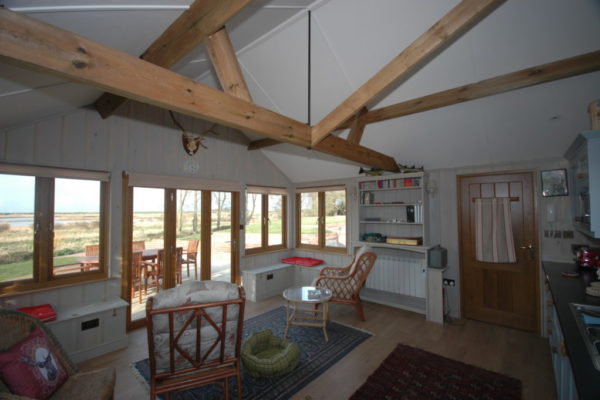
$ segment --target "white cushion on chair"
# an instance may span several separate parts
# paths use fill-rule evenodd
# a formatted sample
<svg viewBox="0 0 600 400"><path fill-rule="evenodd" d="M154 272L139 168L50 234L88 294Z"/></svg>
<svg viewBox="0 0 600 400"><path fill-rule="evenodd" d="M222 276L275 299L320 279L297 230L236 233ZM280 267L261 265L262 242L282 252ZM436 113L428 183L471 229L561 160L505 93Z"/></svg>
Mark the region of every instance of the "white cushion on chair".
<svg viewBox="0 0 600 400"><path fill-rule="evenodd" d="M352 274L356 268L357 262L364 253L371 252L373 251L371 247L369 246L363 245L357 252L350 268L348 275Z"/></svg>

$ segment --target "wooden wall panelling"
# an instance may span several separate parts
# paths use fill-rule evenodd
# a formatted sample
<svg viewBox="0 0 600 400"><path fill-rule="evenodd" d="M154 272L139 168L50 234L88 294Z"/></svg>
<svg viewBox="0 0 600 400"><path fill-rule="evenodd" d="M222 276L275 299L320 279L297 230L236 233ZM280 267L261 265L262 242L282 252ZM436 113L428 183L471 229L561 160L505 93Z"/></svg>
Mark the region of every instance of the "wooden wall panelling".
<svg viewBox="0 0 600 400"><path fill-rule="evenodd" d="M34 133L35 137L34 146L34 154L35 162L42 165L54 166L61 165L61 143L63 127L63 118L60 116L41 120L35 123Z"/></svg>
<svg viewBox="0 0 600 400"><path fill-rule="evenodd" d="M108 134L107 123L96 113L91 110L86 110L86 128L85 167L90 169L99 170L108 170Z"/></svg>
<svg viewBox="0 0 600 400"><path fill-rule="evenodd" d="M174 166L171 161L173 156L165 152L163 146L162 147L164 137L168 134L162 127L162 119L163 111L152 107L145 106L146 115L146 119L144 123L145 129L145 139L146 143L145 162L148 168L156 172L163 171L170 171Z"/></svg>
<svg viewBox="0 0 600 400"><path fill-rule="evenodd" d="M61 142L61 156L62 166L74 168L80 168L85 165L86 153L81 150L86 148L86 110L77 110L77 111L64 115L64 121Z"/></svg>
<svg viewBox="0 0 600 400"><path fill-rule="evenodd" d="M7 132L7 130L0 131L0 160L4 160L6 157L6 149L7 143L6 145L7 137Z"/></svg>
<svg viewBox="0 0 600 400"><path fill-rule="evenodd" d="M116 114L106 121L108 133L108 150L107 161L109 170L120 171L127 169L126 161L128 158L128 130L129 123L128 119L118 114ZM111 179L115 178L115 175L119 175L120 180L120 173L116 173L112 175Z"/></svg>
<svg viewBox="0 0 600 400"><path fill-rule="evenodd" d="M28 124L14 129L7 132L6 149L6 162L12 162L25 163L34 164L34 124Z"/></svg>
<svg viewBox="0 0 600 400"><path fill-rule="evenodd" d="M128 160L127 170L140 172L142 171L149 172L145 163L146 159L145 155L146 151L146 139L143 121L145 117L145 106L142 105L136 102L131 102L129 105L129 110L128 115L130 122L128 125L128 131L124 133L128 136Z"/></svg>

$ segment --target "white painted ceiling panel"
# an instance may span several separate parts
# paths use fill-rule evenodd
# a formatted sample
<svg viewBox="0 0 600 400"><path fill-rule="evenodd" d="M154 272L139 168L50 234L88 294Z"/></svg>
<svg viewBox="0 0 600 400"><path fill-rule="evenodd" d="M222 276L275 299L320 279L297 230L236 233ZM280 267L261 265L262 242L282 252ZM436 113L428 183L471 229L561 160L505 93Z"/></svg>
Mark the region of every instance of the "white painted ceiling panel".
<svg viewBox="0 0 600 400"><path fill-rule="evenodd" d="M270 102L263 104L258 99L254 101L264 107L272 109L298 121L306 122L307 114L307 26L306 21L302 19L281 30L278 34L271 37L253 47L251 51L246 52L239 57L244 69L250 71L255 82L263 90L269 94L269 98L276 107L275 109Z"/></svg>

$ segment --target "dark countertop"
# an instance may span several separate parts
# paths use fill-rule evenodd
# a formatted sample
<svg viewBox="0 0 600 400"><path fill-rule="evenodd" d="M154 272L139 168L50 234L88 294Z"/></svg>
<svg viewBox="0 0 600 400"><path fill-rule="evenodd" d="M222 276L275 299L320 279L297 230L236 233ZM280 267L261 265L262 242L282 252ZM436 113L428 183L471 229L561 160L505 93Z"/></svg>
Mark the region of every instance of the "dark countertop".
<svg viewBox="0 0 600 400"><path fill-rule="evenodd" d="M554 304L562 330L569 356L580 400L600 400L600 371L595 368L590 358L575 319L569 306L571 302L600 306L600 297L593 297L585 293L585 287L592 281L597 279L595 273L581 270L578 278L563 277L560 272L574 272L578 270L574 263L560 263L543 261L543 267L549 282L550 290L553 296Z"/></svg>

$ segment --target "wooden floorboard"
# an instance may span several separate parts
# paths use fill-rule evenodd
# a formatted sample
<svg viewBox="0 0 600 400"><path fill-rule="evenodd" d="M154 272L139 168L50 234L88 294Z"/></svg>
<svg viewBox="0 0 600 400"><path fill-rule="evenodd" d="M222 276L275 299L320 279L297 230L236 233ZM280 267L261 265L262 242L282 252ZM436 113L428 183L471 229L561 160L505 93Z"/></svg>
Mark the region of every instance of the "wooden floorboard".
<svg viewBox="0 0 600 400"><path fill-rule="evenodd" d="M293 399L303 400L308 396L314 400L324 400L347 399L380 364L398 343L402 343L520 379L523 384L523 400L556 399L551 360L547 340L534 334L470 320L460 321L442 325L425 321L423 315L371 303L364 303L367 321L363 322L357 320L352 307L335 304L330 304L330 319L372 332L374 336L366 341L295 395ZM129 347L82 363L80 367L85 370L114 365L117 371L117 381L115 391L115 400L123 400L148 398L148 392L131 371L131 363L147 357L146 329L140 329L129 334ZM284 304L282 298L278 296L259 303L247 301L246 319Z"/></svg>

